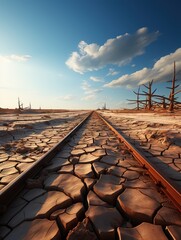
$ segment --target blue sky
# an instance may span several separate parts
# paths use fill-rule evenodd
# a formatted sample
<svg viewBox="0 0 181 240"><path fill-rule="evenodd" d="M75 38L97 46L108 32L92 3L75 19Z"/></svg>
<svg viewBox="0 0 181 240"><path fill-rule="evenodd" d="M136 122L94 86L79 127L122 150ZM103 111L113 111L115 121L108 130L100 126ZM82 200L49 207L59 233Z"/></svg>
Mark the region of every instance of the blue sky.
<svg viewBox="0 0 181 240"><path fill-rule="evenodd" d="M131 91L137 89L139 85L144 84L153 79L154 83L153 88L158 88L157 93L168 95L166 88L170 84L166 82L172 78L173 62L175 60L178 73L176 78L181 79L181 29L180 14L181 4L180 0L52 0L0 0L0 107L16 108L18 96L26 107L30 102L33 108L95 109L102 106L106 101L108 108L121 108L127 107L127 99L134 99L136 95Z"/></svg>

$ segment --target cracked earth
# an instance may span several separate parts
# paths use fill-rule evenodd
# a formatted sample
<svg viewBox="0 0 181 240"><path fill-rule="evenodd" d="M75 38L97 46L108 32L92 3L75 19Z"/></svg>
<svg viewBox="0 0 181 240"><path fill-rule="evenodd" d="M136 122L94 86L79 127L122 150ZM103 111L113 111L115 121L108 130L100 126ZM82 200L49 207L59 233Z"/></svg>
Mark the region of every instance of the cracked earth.
<svg viewBox="0 0 181 240"><path fill-rule="evenodd" d="M45 114L20 114L4 115L0 115L0 189L2 189L9 183L17 177L28 168L48 151L56 144L68 134L70 130L72 130L85 116L85 112L81 111L72 112Z"/></svg>
<svg viewBox="0 0 181 240"><path fill-rule="evenodd" d="M128 151L124 144L118 141L114 134L94 115L90 119L51 161L36 179L29 179L25 188L17 198L12 202L7 211L0 219L0 228L1 238L6 240L17 239L65 239L69 240L82 239L92 240L101 239L105 240L110 239L133 240L139 239L152 240L154 235L158 239L164 240L169 239L179 239L181 232L181 216L174 206L149 177L146 170L140 166L140 165Z"/></svg>
<svg viewBox="0 0 181 240"><path fill-rule="evenodd" d="M164 171L167 176L175 182L179 189L181 189L181 112L171 113L125 113L106 111L99 112L110 121L115 128L121 133L137 148L141 150L151 163L154 162L158 167Z"/></svg>

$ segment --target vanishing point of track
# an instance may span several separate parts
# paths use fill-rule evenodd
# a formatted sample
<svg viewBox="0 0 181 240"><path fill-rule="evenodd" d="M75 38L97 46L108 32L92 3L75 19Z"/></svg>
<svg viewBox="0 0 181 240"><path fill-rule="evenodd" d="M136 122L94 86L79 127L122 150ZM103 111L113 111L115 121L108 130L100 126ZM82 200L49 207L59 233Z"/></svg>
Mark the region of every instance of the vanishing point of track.
<svg viewBox="0 0 181 240"><path fill-rule="evenodd" d="M181 195L180 190L169 181L166 176L153 167L154 166L122 136L102 117L97 112L93 112L82 121L62 140L29 168L18 177L3 188L0 194L0 207L3 214L0 229L0 233L3 226L8 231L2 237L2 239L12 239L13 234L20 230L27 221L35 221L46 218L48 222L53 221L59 226L52 230L53 238L50 239L76 239L74 234L78 233L87 235L87 239L115 239L115 235L120 239L125 239L128 230L140 227L136 230L142 235L141 223L149 232L150 226L144 225L149 223L153 231L158 231L161 236L173 235L173 230L168 227L173 225L180 228L179 213L181 209ZM53 209L50 209L44 214L28 216L28 205L34 205L37 199L47 194L53 194L55 191L64 194L66 199ZM38 194L30 200L25 197L26 203L19 208L16 214L6 217L8 214L9 206L13 205L13 200L19 196L29 195L27 189L28 182L32 192L36 188L43 189L42 193ZM166 211L175 214L176 222L171 222L166 217L163 222L160 219L164 217L163 209L170 205ZM81 203L82 207L76 207L71 216L75 215L71 220L67 220L66 209ZM67 179L55 180L62 176L72 177L72 188L60 185L66 183ZM54 163L58 154L61 156L61 150L68 148L69 154L65 151L63 157L57 158L59 162L62 160L64 163ZM83 221L82 225L77 223L89 218L90 224ZM32 239L28 236L33 236L31 230L25 239ZM143 210L138 209L141 207L139 201L142 201ZM101 215L105 223L100 224ZM79 191L74 193L74 188L79 188ZM144 201L150 202L144 207ZM54 160L52 168L50 161ZM164 195L163 192L168 196L168 200ZM24 217L20 216L22 210ZM59 182L54 185L54 180ZM40 178L40 184L36 185ZM153 180L149 179L148 173ZM76 226L76 230L71 230ZM135 201L139 202L134 205ZM147 213L147 208L150 208Z"/></svg>

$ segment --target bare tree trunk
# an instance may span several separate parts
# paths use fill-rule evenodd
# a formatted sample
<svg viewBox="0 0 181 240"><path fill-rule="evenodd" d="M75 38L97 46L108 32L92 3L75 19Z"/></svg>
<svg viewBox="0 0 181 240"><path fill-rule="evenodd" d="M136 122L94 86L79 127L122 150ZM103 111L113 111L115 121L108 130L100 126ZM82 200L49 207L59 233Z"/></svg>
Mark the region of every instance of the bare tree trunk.
<svg viewBox="0 0 181 240"><path fill-rule="evenodd" d="M175 97L174 99L175 91L175 60L174 62L174 74L172 82L172 87L170 93L170 101L169 110L172 111L174 110L174 103Z"/></svg>

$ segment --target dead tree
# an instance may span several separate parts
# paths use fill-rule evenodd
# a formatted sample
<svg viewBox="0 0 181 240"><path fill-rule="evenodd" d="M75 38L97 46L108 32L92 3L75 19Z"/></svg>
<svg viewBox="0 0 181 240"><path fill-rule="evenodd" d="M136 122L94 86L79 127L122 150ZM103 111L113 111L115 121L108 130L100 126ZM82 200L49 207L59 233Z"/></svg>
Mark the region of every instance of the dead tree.
<svg viewBox="0 0 181 240"><path fill-rule="evenodd" d="M141 109L140 108L140 98L139 100L140 92L140 86L139 86L137 94L134 90L133 92L137 95L136 104L137 102L137 110Z"/></svg>
<svg viewBox="0 0 181 240"><path fill-rule="evenodd" d="M170 102L169 107L169 111L173 111L175 106L175 104L176 104L179 103L177 104L181 103L175 100L177 100L177 97L175 97L177 93L178 94L180 91L181 93L181 90L177 90L176 92L176 90L179 86L179 84L176 85L176 65L174 60L174 70L173 79L171 81L167 81L172 83L172 87L168 87L166 88L170 89L170 93L169 98Z"/></svg>
<svg viewBox="0 0 181 240"><path fill-rule="evenodd" d="M147 84L149 85L147 86L144 84L143 83L144 87L146 87L148 90L148 92L143 91L147 97L147 107L150 111L152 107L152 97L154 93L155 93L157 89L155 89L152 93L152 88L153 80Z"/></svg>
<svg viewBox="0 0 181 240"><path fill-rule="evenodd" d="M152 98L154 97L154 93L155 93L157 89L155 89L152 93L152 88L153 80L147 84L149 85L147 86L144 84L143 83L144 87L146 87L148 90L148 92L144 91L143 90L144 94L141 94L139 95L146 96L145 108L148 108L146 109L151 110L152 106L153 108L153 103L157 101L153 101ZM142 100L142 102L143 104L145 100Z"/></svg>
<svg viewBox="0 0 181 240"><path fill-rule="evenodd" d="M104 110L106 110L107 109L106 104L105 102L102 108Z"/></svg>
<svg viewBox="0 0 181 240"><path fill-rule="evenodd" d="M142 102L140 99L140 85L137 92L133 91L136 96L136 100L132 100L126 99L132 103L129 104L135 104L136 102L136 110L138 110L142 107L140 107L140 103Z"/></svg>
<svg viewBox="0 0 181 240"><path fill-rule="evenodd" d="M173 83L171 87L166 87L170 89L170 92L169 97L167 97L160 95L155 94L156 90L152 91L152 89L153 79L152 81L148 83L148 86L144 84L143 85L147 90L148 91L143 91L143 93L140 93L140 87L138 88L138 92L132 91L136 94L137 98L136 100L127 100L131 102L130 104L135 104L136 102L137 106L136 109L139 110L141 105L141 109L142 108L150 110L156 107L160 107L163 109L167 109L167 106L171 112L172 111L173 111L175 107L180 108L181 106L181 102L177 101L178 97L176 97L177 94L181 92L181 88L180 90L176 89L181 85L177 84L176 86L176 70L175 61L174 64L174 70L173 79L169 82ZM140 95L141 96L147 97L144 99L140 99ZM154 99L158 99L158 101L156 100Z"/></svg>
<svg viewBox="0 0 181 240"><path fill-rule="evenodd" d="M166 109L168 105L169 98L168 98L163 95L164 96L160 95L156 95L152 96L159 100L159 102L157 102L155 100L156 105L162 108L162 109Z"/></svg>
<svg viewBox="0 0 181 240"><path fill-rule="evenodd" d="M163 109L166 109L167 105L165 96L160 96L161 100L161 104Z"/></svg>
<svg viewBox="0 0 181 240"><path fill-rule="evenodd" d="M22 108L21 107L20 100L18 96L18 109Z"/></svg>
<svg viewBox="0 0 181 240"><path fill-rule="evenodd" d="M155 95L153 94L155 93L157 89L155 89L152 93L152 88L153 80L147 84L149 85L147 87L144 83L143 85L148 89L148 92L144 91L142 92L144 93L140 93L140 87L139 87L137 92L133 91L136 94L137 98L136 100L127 100L133 102L129 104L135 104L136 102L137 106L136 109L139 110L141 108L147 109L151 110L151 109L153 105L153 103L158 103L152 99ZM145 97L146 95L146 99L140 99L140 96L144 96ZM142 105L142 107L139 106Z"/></svg>
<svg viewBox="0 0 181 240"><path fill-rule="evenodd" d="M19 110L23 110L23 103L21 103L19 97L18 98L18 108Z"/></svg>

